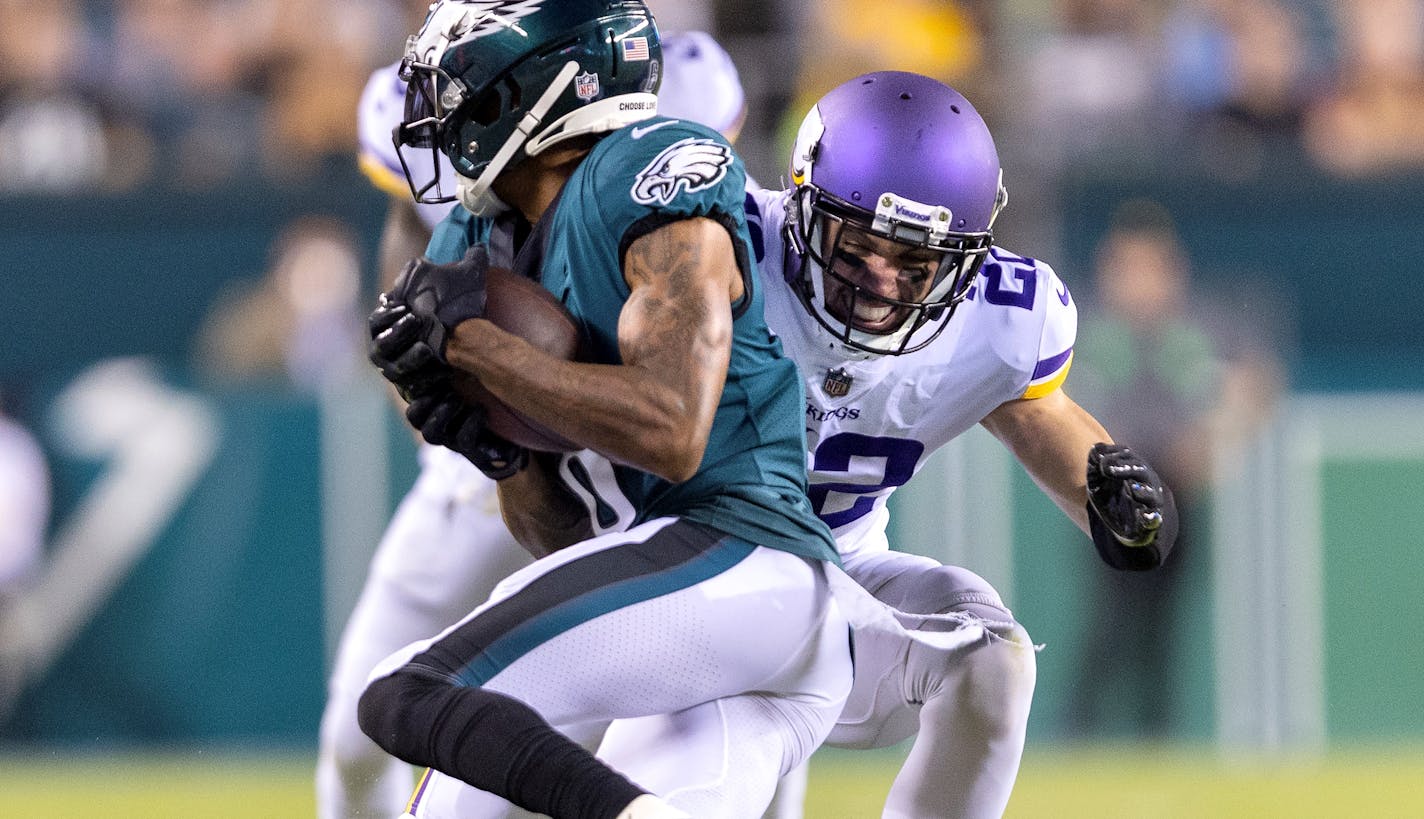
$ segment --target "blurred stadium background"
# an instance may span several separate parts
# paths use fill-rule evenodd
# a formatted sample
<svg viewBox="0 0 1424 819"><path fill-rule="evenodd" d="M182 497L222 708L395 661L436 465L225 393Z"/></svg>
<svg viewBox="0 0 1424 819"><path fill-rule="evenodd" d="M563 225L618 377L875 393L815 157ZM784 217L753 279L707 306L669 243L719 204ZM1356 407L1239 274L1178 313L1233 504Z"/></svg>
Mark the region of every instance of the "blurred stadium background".
<svg viewBox="0 0 1424 819"><path fill-rule="evenodd" d="M1124 202L1150 201L1175 224L1191 279L1182 314L1211 339L1165 368L1237 374L1237 384L1215 384L1182 425L1202 467L1189 518L1190 557L1156 589L1112 589L1091 550L987 436L971 434L937 458L897 502L899 546L974 567L997 585L1043 648L1028 752L1012 817L1424 816L1424 505L1424 288L1424 0L706 0L652 3L665 27L711 30L737 59L752 109L739 145L754 176L775 185L794 123L819 93L864 70L897 67L939 76L967 93L995 130L1011 195L999 243L1051 262L1093 317L1093 273L1102 240ZM327 662L389 510L415 474L412 448L359 347L385 199L355 168L354 105L368 71L394 59L422 4L392 0L0 0L0 290L6 333L0 348L0 408L35 434L48 461L53 501L44 551L30 570L0 577L0 816L311 816L311 767ZM874 817L899 750L870 754L823 752L814 761L810 818ZM1095 406L1093 362L1081 349L1068 392Z"/></svg>

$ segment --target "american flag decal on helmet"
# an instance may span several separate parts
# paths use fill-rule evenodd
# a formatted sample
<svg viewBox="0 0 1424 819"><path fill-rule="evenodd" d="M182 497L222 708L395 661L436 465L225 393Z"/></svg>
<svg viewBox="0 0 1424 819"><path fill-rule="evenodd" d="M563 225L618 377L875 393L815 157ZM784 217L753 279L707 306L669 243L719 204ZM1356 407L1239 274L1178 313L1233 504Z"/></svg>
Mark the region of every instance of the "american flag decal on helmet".
<svg viewBox="0 0 1424 819"><path fill-rule="evenodd" d="M625 61L646 61L650 59L650 52L647 37L627 37L622 42L623 57Z"/></svg>

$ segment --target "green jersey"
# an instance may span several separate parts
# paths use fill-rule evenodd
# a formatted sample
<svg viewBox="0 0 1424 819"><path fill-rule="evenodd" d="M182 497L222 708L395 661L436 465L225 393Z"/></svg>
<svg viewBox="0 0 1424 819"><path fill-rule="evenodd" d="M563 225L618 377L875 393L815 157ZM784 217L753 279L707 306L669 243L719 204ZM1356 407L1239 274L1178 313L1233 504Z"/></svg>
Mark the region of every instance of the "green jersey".
<svg viewBox="0 0 1424 819"><path fill-rule="evenodd" d="M745 171L721 134L691 122L656 118L619 130L600 140L574 172L534 235L520 257L543 251L535 265L541 282L565 304L582 329L588 361L621 364L616 325L630 292L622 271L622 256L631 243L670 221L703 216L723 224L732 236L746 294L733 307L733 343L725 385L699 471L686 482L672 483L643 471L614 466L619 485L637 513L637 522L664 516L681 516L755 543L817 559L838 560L832 536L808 502L802 384L796 369L764 322L761 283L755 269L744 208ZM436 230L427 254L436 263L459 259L471 243L489 240L490 224L457 208Z"/></svg>

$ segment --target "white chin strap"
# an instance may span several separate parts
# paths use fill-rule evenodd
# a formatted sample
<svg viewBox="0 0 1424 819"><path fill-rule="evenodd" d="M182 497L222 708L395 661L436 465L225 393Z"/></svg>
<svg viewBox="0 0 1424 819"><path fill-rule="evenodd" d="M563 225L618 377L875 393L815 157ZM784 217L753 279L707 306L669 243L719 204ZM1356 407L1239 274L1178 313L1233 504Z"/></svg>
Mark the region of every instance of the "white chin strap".
<svg viewBox="0 0 1424 819"><path fill-rule="evenodd" d="M573 81L580 68L577 62L569 61L561 70L549 87L516 127L514 131L480 175L474 179L457 174L457 197L463 207L477 217L493 217L510 209L492 190L493 182L523 146L527 156L535 156L565 140L585 134L610 132L657 115L657 96L651 93L624 94L591 103L567 114L547 127L538 135L533 135L552 106Z"/></svg>
<svg viewBox="0 0 1424 819"><path fill-rule="evenodd" d="M462 206L478 217L491 217L509 209L491 190L493 183L540 124L543 118L574 79L579 70L577 61L568 61L542 95L515 127L514 131L478 177L474 179L459 175L457 181L457 196Z"/></svg>
<svg viewBox="0 0 1424 819"><path fill-rule="evenodd" d="M486 180L483 173L479 180L457 175L457 198L461 205L475 217L493 218L509 210L509 206L493 192L491 186L492 180Z"/></svg>

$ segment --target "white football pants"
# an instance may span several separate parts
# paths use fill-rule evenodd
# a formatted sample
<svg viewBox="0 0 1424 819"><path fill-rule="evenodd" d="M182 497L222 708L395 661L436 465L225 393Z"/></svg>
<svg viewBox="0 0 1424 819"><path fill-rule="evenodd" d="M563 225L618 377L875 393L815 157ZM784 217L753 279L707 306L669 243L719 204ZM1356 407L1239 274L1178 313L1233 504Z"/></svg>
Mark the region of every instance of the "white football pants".
<svg viewBox="0 0 1424 819"><path fill-rule="evenodd" d="M587 723L612 722L597 755L630 778L698 819L744 819L760 815L770 802L780 776L798 767L824 739L841 710L852 680L847 624L830 592L825 565L759 546L734 565L691 586L633 603L577 624L538 645L489 678L482 686L523 700L565 733ZM521 592L550 572L598 552L647 541L672 520L664 519L572 546L514 574L465 623ZM472 819L470 787L443 774L432 774L423 785L413 814L420 819ZM440 637L406 648L381 663L372 678L389 673L439 641Z"/></svg>

